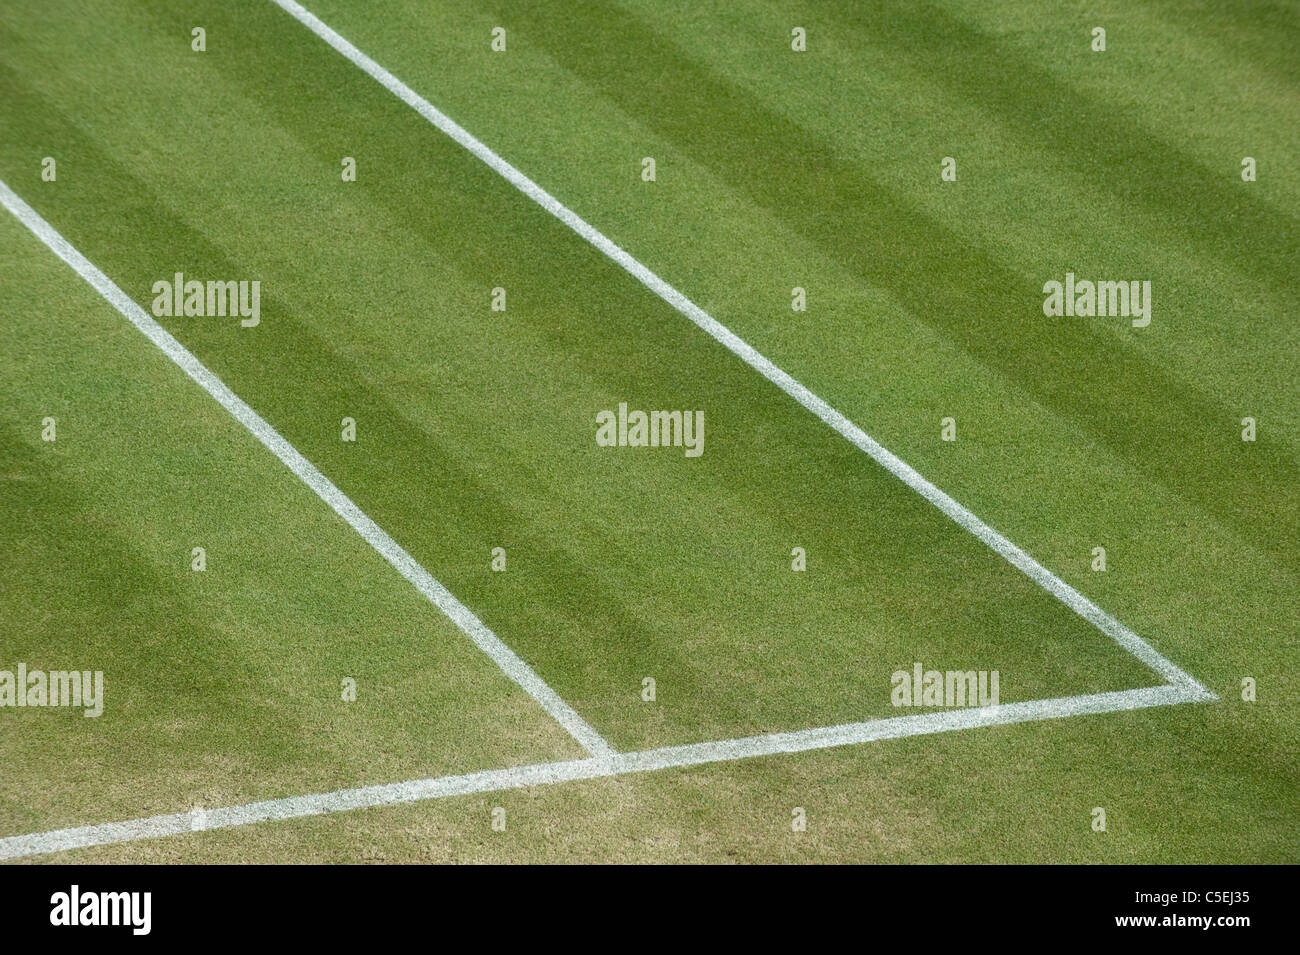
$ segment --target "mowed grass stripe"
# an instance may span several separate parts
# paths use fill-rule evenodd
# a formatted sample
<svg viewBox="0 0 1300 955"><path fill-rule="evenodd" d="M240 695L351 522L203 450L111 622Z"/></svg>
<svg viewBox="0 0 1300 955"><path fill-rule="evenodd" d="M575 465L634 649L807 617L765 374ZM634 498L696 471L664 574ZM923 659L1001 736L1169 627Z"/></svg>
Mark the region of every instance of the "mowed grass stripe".
<svg viewBox="0 0 1300 955"><path fill-rule="evenodd" d="M111 104L113 122L45 94L65 81L15 77L30 105L16 116L37 141L59 140L88 170L32 204L138 299L181 258L189 275L261 277L264 319L253 340L220 323L167 320L172 331L526 658L580 712L622 748L792 729L888 714L889 673L918 659L1002 668L1007 699L1124 689L1150 682L1145 670L829 432L810 425L807 414L711 343L404 107L269 6L267 13L211 11L208 36L226 38L196 66L187 48L156 56L157 81L95 93ZM639 407L704 407L712 441L700 460L612 452L594 447L594 412L621 400ZM184 102L203 103L204 138L220 140L225 174L187 182L184 171L214 164L205 145L167 134ZM178 17L149 7L114 20L138 44L166 46ZM505 321L492 321L486 293L496 283L515 290ZM354 191L337 180L338 158L360 153L362 177ZM790 573L789 548L798 543L821 562L814 574ZM338 419L347 413L362 423L357 447L338 443ZM500 543L512 554L507 574L490 574L487 551ZM109 241L129 209L140 210L130 243ZM639 685L646 674L660 680L660 705L642 705ZM324 109L303 89L339 91ZM35 133L62 113L77 121ZM157 144L151 155L137 154L140 139Z"/></svg>

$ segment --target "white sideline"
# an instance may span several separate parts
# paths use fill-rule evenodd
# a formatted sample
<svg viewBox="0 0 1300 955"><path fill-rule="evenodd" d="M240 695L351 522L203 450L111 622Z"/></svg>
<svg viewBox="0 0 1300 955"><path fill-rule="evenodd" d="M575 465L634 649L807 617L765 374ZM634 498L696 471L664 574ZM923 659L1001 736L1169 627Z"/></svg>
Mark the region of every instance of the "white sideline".
<svg viewBox="0 0 1300 955"><path fill-rule="evenodd" d="M1186 688L1207 701L1217 697L1135 634L933 484L841 414L662 279L364 53L294 0L271 0L431 123L482 161L770 381L1032 579L1038 585L1117 642L1172 685Z"/></svg>
<svg viewBox="0 0 1300 955"><path fill-rule="evenodd" d="M713 763L981 727L1199 701L1202 697L1187 687L1166 686L888 718L873 721L627 753L349 789L206 810L201 825L192 813L178 813L4 838L0 838L0 860L183 834L199 829L217 829L433 799Z"/></svg>
<svg viewBox="0 0 1300 955"><path fill-rule="evenodd" d="M310 462L146 312L4 183L0 180L0 201L6 208L243 425L418 590L458 626L512 680L530 695L593 756L605 756L614 753L609 744L518 656Z"/></svg>

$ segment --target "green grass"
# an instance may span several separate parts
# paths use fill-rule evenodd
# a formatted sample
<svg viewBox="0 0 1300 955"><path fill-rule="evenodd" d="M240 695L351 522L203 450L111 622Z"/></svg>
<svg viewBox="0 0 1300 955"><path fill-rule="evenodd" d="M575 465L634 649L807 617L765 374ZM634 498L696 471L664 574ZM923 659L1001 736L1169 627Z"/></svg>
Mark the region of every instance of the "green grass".
<svg viewBox="0 0 1300 955"><path fill-rule="evenodd" d="M1294 261L1297 233L1295 7L1063 6L1050 17L1032 3L733 5L711 12L686 3L362 5L316 0L314 12L724 323L1223 697L1215 703L991 729L85 851L76 859L594 859L974 861L1295 861L1300 832L1296 748L1298 468ZM458 596L615 746L634 749L889 716L889 673L912 663L1000 670L1005 702L1152 685L1152 675L271 4L19 3L0 12L0 176L145 308L160 277L261 279L263 324L165 317L161 322ZM0 711L0 760L23 769L0 782L0 834L573 756L577 746L355 534L15 220L5 218L3 330L3 665L18 661L103 668L110 694L106 716ZM594 414L625 400L634 408L703 408L705 454L596 448ZM1065 274L1152 280L1153 323L1042 317L1042 282ZM512 806L507 836L487 830L490 806ZM338 682L359 676L362 701L341 703ZM788 831L793 805L809 808L810 832ZM1088 51L1089 28L1107 26L1108 52ZM808 27L809 52L789 51L791 26ZM1098 804L1115 820L1103 836L1087 826ZM194 544L208 547L210 571L188 570ZM1240 181L1241 156L1258 157L1260 181ZM59 418L59 442L38 440L44 415ZM1259 702L1240 702L1241 677L1259 679ZM958 182L939 182L941 157L958 158ZM208 53L189 51L190 27L207 29ZM44 155L58 157L58 182L38 180ZM357 418L358 442L338 441L342 416ZM808 573L790 572L791 547L808 549ZM358 182L340 181L340 157L357 157ZM1257 443L1239 440L1244 415L1260 421ZM507 27L508 53L488 50L495 25ZM959 441L938 440L943 416L957 418ZM788 307L794 285L809 289L806 314ZM639 180L641 157L657 158L658 182ZM492 547L507 548L508 572L489 571ZM1108 548L1108 572L1088 569L1096 545ZM489 310L492 287L507 288L507 312ZM641 702L642 677L657 679L658 701Z"/></svg>

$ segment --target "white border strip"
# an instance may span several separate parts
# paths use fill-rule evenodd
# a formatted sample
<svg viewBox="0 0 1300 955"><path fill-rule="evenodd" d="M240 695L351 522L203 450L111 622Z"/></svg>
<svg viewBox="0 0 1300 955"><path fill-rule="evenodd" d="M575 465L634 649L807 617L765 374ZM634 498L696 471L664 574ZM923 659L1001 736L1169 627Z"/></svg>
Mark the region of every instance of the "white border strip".
<svg viewBox="0 0 1300 955"><path fill-rule="evenodd" d="M418 590L458 626L512 680L528 693L593 756L608 756L615 750L513 651L284 438L60 234L1 180L0 201L11 213L217 401L343 519Z"/></svg>
<svg viewBox="0 0 1300 955"><path fill-rule="evenodd" d="M1207 701L1217 697L1131 631L924 477L808 389L662 279L364 53L294 0L272 0L334 49L524 193L804 407L1015 566L1046 591L1117 642L1172 685L1186 688Z"/></svg>
<svg viewBox="0 0 1300 955"><path fill-rule="evenodd" d="M464 795L714 763L982 727L1199 701L1203 697L1186 687L1165 686L897 717L873 721L590 758L341 790L326 793L269 800L205 811L201 821L193 813L177 813L0 839L0 860L184 834L192 831L225 828Z"/></svg>

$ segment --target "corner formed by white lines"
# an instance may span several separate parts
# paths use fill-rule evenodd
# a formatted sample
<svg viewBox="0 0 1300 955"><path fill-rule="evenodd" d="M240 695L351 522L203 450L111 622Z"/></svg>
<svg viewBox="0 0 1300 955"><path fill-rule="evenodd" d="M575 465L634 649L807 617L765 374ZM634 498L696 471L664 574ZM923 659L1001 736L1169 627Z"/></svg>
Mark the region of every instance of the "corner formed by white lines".
<svg viewBox="0 0 1300 955"><path fill-rule="evenodd" d="M758 757L975 728L1218 699L1213 693L940 489L663 280L293 0L272 1L523 192L713 338L1083 618L1087 620L1167 681L1163 686L887 718L878 720L619 754L502 641L274 429L8 187L0 181L0 202L255 436L450 619L581 744L592 757L291 797L207 810L201 822L188 812L0 838L0 860L270 821L314 816L356 809Z"/></svg>

